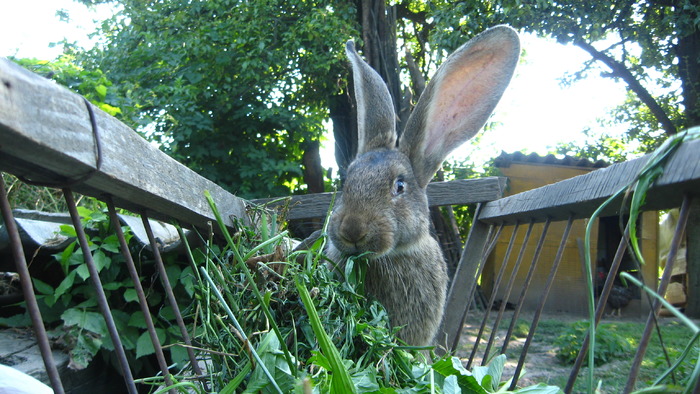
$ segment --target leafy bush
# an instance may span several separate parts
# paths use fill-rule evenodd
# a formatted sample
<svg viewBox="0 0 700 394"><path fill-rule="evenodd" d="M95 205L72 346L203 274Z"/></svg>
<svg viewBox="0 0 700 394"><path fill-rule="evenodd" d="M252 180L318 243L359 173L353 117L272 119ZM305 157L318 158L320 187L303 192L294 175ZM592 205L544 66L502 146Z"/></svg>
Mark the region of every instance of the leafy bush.
<svg viewBox="0 0 700 394"><path fill-rule="evenodd" d="M83 370L101 350L105 358L109 358L114 348L103 317L100 311L81 248L75 240L61 252L54 255L54 260L45 268L52 272L57 271L59 276L49 283L33 277L33 282L42 316L55 345L67 351L70 357L70 368ZM133 283L124 265L125 260L120 251L118 239L114 234L107 214L100 208L93 210L83 207L77 207L89 241L90 249L125 350L135 373L152 362L143 357L155 353L146 329L145 320L140 308ZM171 307L163 305L164 295L163 290L154 272L153 262L148 253L144 253L136 242L129 242L133 235L128 227L122 227L123 232L132 249L132 256L140 256L141 280L152 312L158 335L162 343L172 343L178 341L180 336ZM167 269L170 280L181 301L181 309L191 303L193 275L192 268L186 265L182 267L170 256L163 256L169 263ZM31 325L28 314L0 319L0 325L19 327ZM181 347L172 347L169 354L174 362L182 360L187 356ZM72 225L63 225L60 230L63 236L75 237L76 232ZM99 205L93 199L91 205Z"/></svg>
<svg viewBox="0 0 700 394"><path fill-rule="evenodd" d="M595 365L602 365L614 359L618 359L623 358L631 354L634 349L626 338L616 333L614 324L601 324L597 327L596 334L596 342ZM587 321L579 321L572 324L571 327L558 337L554 343L558 348L556 355L561 362L567 364L573 364L576 360L589 326Z"/></svg>

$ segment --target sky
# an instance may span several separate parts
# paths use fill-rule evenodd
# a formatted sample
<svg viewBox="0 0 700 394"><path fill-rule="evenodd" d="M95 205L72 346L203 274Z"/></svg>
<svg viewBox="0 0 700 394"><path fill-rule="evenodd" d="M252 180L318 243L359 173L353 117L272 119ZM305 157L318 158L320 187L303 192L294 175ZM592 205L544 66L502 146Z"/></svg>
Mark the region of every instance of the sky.
<svg viewBox="0 0 700 394"><path fill-rule="evenodd" d="M625 98L625 86L596 74L565 88L558 80L568 72L576 72L589 57L583 50L573 46L565 46L524 33L521 37L524 56L509 87L491 119L498 125L482 135L477 146L466 144L453 152L453 158L470 157L475 163L480 163L504 151L510 153L523 150L544 155L559 142L579 142L585 140L581 130L588 128L599 132L603 129L597 122L597 118L602 118ZM61 53L61 46L51 47L51 43L61 41L64 37L86 48L95 44L88 36L95 29L96 21L108 17L111 9L105 6L90 9L71 0L0 0L0 56L36 57L41 59L52 60ZM324 167L334 167L332 137L325 141L322 157ZM69 9L70 23L60 21L56 14L57 9Z"/></svg>

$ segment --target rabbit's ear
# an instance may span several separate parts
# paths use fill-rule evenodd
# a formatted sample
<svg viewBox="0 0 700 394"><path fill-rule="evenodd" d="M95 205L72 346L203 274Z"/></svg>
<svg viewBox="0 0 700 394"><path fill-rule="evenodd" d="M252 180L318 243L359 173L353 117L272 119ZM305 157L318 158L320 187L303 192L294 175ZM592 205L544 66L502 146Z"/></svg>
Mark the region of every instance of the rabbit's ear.
<svg viewBox="0 0 700 394"><path fill-rule="evenodd" d="M409 157L419 184L424 187L433 176L449 153L478 132L485 123L500 99L512 76L520 54L520 45L518 35L512 28L505 26L497 26L480 34L455 51L440 67L422 95L409 119L399 142L399 149Z"/></svg>
<svg viewBox="0 0 700 394"><path fill-rule="evenodd" d="M358 155L374 149L385 148L394 149L396 145L396 131L394 106L388 88L378 73L359 57L355 49L353 40L346 43L346 53L352 66L354 87L357 106L358 124Z"/></svg>

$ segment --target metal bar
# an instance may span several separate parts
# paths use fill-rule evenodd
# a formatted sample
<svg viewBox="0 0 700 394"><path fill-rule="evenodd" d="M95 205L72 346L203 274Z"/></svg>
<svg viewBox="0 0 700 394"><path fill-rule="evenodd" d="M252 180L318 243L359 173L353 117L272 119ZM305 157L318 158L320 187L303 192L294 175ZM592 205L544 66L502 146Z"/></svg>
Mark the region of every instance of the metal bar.
<svg viewBox="0 0 700 394"><path fill-rule="evenodd" d="M475 357L483 334L490 314L490 312L498 292L502 278L506 268L516 237L519 227L519 223L516 223L514 228L498 274L493 286L492 292L488 304L485 309L481 325L474 344L467 364L467 368L470 369Z"/></svg>
<svg viewBox="0 0 700 394"><path fill-rule="evenodd" d="M31 318L38 346L52 387L55 393L59 394L63 394L64 390L57 367L53 358L49 341L34 291L31 279L18 230L7 195L6 189L2 178L0 175L0 213L2 213L9 238L12 254L15 262L15 266L20 277L20 282L26 303L26 307Z"/></svg>
<svg viewBox="0 0 700 394"><path fill-rule="evenodd" d="M172 308L183 339L186 345L186 349L193 369L197 377L201 377L203 374L195 356L190 338L172 289L164 264L159 251L159 246L154 237L146 212L141 212L142 221L148 237L159 273L169 302Z"/></svg>
<svg viewBox="0 0 700 394"><path fill-rule="evenodd" d="M626 250L629 237L629 223L624 232L615 254L607 277L605 282L596 307L595 324L597 326L603 315L605 310L607 300L609 296ZM571 393L579 372L582 366L590 344L590 337L588 332L585 337L572 369L564 391L566 394Z"/></svg>
<svg viewBox="0 0 700 394"><path fill-rule="evenodd" d="M119 241L121 253L125 259L126 265L135 288L139 301L140 306L145 319L146 326L154 348L157 361L163 375L166 386L172 386L172 382L165 357L157 335L146 297L133 259L128 246L111 196L106 196L104 200L107 205L111 223ZM171 392L175 392L174 388Z"/></svg>
<svg viewBox="0 0 700 394"><path fill-rule="evenodd" d="M524 302L528 290L536 268L546 237L551 220L547 219L545 223L539 240L537 245L526 277L522 288L520 296L516 304L516 308L514 312L500 353L504 354L506 351Z"/></svg>
<svg viewBox="0 0 700 394"><path fill-rule="evenodd" d="M513 390L517 387L517 382L524 366L525 360L530 346L536 330L550 290L557 272L559 266L562 259L567 240L574 220L572 215L570 216L567 222L558 250L541 296L539 305L535 312L528 334L527 338L523 347L509 390Z"/></svg>
<svg viewBox="0 0 700 394"><path fill-rule="evenodd" d="M107 326L122 372L125 383L129 392L135 394L137 391L127 358L114 321L100 278L89 247L88 241L81 223L80 217L77 211L76 204L71 189L65 187L62 191L66 200L67 205L76 233L77 238L82 250L85 262L89 271L92 283L96 291L97 301Z"/></svg>
<svg viewBox="0 0 700 394"><path fill-rule="evenodd" d="M671 278L672 271L688 220L692 198L689 194L685 194L682 203L677 224L668 253L667 262L658 287L657 294L664 295ZM649 313L645 328L640 339L637 351L630 370L630 373L624 389L624 393L628 393L633 390L649 341L653 327L653 323L658 315L661 305L659 301L655 300Z"/></svg>
<svg viewBox="0 0 700 394"><path fill-rule="evenodd" d="M488 343L483 355L482 364L483 366L487 363L489 354L495 340L499 325L502 319L508 299L509 299L512 288L521 265L525 250L528 244L534 225L534 221L531 221L526 232L522 245L512 271L503 296L503 300L500 306L498 314L493 325L492 331L490 335Z"/></svg>
<svg viewBox="0 0 700 394"><path fill-rule="evenodd" d="M469 279L471 280L469 288L466 294L466 304L463 310L461 318L456 328L451 349L455 350L457 349L466 318L468 312L474 299L474 295L478 286L478 279L481 275L485 266L485 262L488 257L494 248L499 238L504 226L500 225L492 239L488 240L491 235L494 226L489 226L488 234L482 248L480 256L477 262L476 273ZM463 251L463 258L468 253L467 249L471 243L468 241ZM479 222L478 224L482 229L487 226ZM475 222L477 219L479 215L475 215ZM473 226L477 224L473 222Z"/></svg>

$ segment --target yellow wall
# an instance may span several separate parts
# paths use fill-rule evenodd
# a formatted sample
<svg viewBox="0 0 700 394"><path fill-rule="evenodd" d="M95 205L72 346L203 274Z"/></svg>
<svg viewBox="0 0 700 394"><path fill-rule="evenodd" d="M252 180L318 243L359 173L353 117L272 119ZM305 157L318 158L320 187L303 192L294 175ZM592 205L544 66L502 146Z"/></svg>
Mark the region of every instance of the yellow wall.
<svg viewBox="0 0 700 394"><path fill-rule="evenodd" d="M574 222L565 246L563 257L548 297L545 310L552 312L564 312L584 315L587 311L586 290L582 259L577 240L583 240L588 219L579 219ZM510 167L500 168L501 172L509 179L508 196L590 172L592 168L524 163L512 163ZM524 303L524 310L532 310L539 304L543 291L559 246L566 222L551 222L540 258ZM648 284L654 285L657 273L656 243L658 228L658 212L645 212L642 221L642 250L647 263L643 270ZM487 261L481 280L482 289L488 300L493 290L493 286L503 262L514 226L505 227L494 250ZM539 223L534 226L519 269L515 276L514 283L507 301L517 303L540 236L544 225ZM495 300L505 299L507 284L513 274L513 269L522 245L529 223L521 223ZM598 235L598 224L596 219L591 236L591 254L595 263ZM639 302L634 302L625 310L626 314L643 313Z"/></svg>

